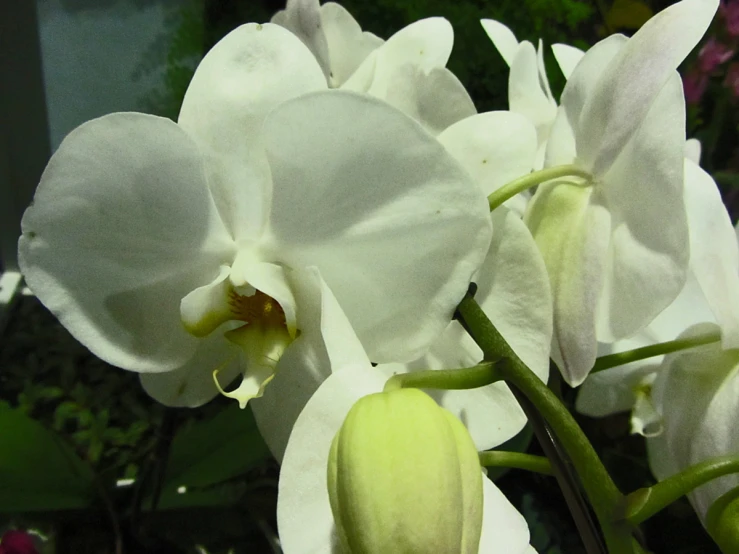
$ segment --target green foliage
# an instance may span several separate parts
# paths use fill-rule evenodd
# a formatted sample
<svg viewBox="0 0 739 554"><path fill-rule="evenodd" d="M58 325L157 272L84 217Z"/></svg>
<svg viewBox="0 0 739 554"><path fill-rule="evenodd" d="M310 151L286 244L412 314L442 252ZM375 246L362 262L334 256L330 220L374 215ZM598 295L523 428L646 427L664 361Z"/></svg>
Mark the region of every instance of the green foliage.
<svg viewBox="0 0 739 554"><path fill-rule="evenodd" d="M110 522L114 519L131 552L192 552L193 544L214 545L210 552L226 552L235 545L264 546L274 522L276 487L276 471L250 410L240 410L236 404L222 397L197 410L167 408L151 400L142 390L137 374L111 367L89 354L33 297L25 297L16 305L0 348L0 386L8 403L0 403L0 513L20 525L41 526L53 535L58 551L105 552L116 533ZM269 507L263 510L251 508L266 497ZM116 486L120 478L135 479L130 486ZM155 523L167 520L166 529ZM159 499L156 509L152 507L155 496Z"/></svg>
<svg viewBox="0 0 739 554"><path fill-rule="evenodd" d="M7 403L0 403L0 499L0 512L9 513L25 511L42 511L83 508L90 505L94 497L94 473L57 434L47 430L44 426L25 415L21 410L11 409Z"/></svg>

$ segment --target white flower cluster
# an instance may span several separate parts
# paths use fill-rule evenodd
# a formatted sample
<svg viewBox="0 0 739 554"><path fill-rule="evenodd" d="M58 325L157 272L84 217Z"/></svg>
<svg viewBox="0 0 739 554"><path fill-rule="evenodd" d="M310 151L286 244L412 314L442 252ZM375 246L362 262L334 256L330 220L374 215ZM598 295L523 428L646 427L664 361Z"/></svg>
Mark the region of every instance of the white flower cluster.
<svg viewBox="0 0 739 554"><path fill-rule="evenodd" d="M481 24L510 68L509 111L478 113L461 82L445 67L453 46L453 28L443 17L419 20L385 40L365 31L340 4L292 0L270 23L242 25L224 38L202 60L188 89L177 122L140 113L116 113L88 122L71 133L50 161L23 222L19 261L29 286L76 338L109 363L140 373L144 390L165 405L197 407L221 392L251 406L267 444L282 465L278 514L282 547L287 554L330 553L337 537L325 478L331 444L354 402L380 390L392 374L473 366L482 359L482 352L452 315L472 281L478 286L475 298L522 361L546 383L551 357L570 386L582 385L578 409L593 416L634 409L634 430L649 434L652 468L660 479L715 454L739 452L739 432L733 422L739 412L739 246L714 180L698 166L695 144L685 141L685 98L676 69L707 31L719 0L682 0L652 18L630 38L614 34L584 52L565 45L552 46L567 83L557 106L544 69L543 52L493 20ZM519 432L527 420L506 384L496 383L478 389L437 392L435 400L464 423L478 451L496 447ZM526 522L489 480L484 478L481 537L463 552L531 553ZM721 342L674 354L657 363L628 365L587 377L599 355L707 331L720 333ZM510 198L490 212L486 197L516 179L562 166L570 169ZM739 480L724 479L697 491L692 498L701 513Z"/></svg>

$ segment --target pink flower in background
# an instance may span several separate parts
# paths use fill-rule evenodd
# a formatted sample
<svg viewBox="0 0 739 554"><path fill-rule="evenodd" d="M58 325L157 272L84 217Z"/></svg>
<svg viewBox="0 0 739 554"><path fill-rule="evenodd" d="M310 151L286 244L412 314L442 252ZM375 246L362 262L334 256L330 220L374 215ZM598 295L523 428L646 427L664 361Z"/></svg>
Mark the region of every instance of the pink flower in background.
<svg viewBox="0 0 739 554"><path fill-rule="evenodd" d="M710 73L721 64L729 60L734 55L734 50L728 46L719 42L712 36L701 49L699 53L699 66L701 71L705 73Z"/></svg>
<svg viewBox="0 0 739 554"><path fill-rule="evenodd" d="M729 88L735 97L739 97L739 63L735 62L729 66L726 77L724 83L727 88Z"/></svg>
<svg viewBox="0 0 739 554"><path fill-rule="evenodd" d="M17 530L6 531L0 540L0 554L39 554L31 535L23 531Z"/></svg>
<svg viewBox="0 0 739 554"><path fill-rule="evenodd" d="M687 104L696 104L700 102L702 96L706 90L709 79L708 75L699 72L691 71L691 72L683 76L683 85L685 97Z"/></svg>
<svg viewBox="0 0 739 554"><path fill-rule="evenodd" d="M720 6L720 11L726 23L726 28L729 34L733 37L739 36L739 0L730 0L727 2L722 2Z"/></svg>

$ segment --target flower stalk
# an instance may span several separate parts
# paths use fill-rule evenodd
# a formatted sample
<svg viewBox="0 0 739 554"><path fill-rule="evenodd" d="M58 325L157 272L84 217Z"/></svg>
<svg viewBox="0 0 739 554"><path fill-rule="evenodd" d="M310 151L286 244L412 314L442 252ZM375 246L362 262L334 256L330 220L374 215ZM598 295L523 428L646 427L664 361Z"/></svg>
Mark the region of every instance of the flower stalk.
<svg viewBox="0 0 739 554"><path fill-rule="evenodd" d="M596 361L591 371L591 374L618 366L657 356L671 353L721 341L720 331L715 332L688 338L682 338L639 348L599 357Z"/></svg>
<svg viewBox="0 0 739 554"><path fill-rule="evenodd" d="M565 177L577 177L585 180L584 185L591 184L592 176L588 172L583 170L572 164L568 164L544 169L532 172L516 179L504 185L488 195L488 200L490 211L494 210L508 200L516 195L533 187L553 179Z"/></svg>
<svg viewBox="0 0 739 554"><path fill-rule="evenodd" d="M628 495L624 519L635 525L642 523L683 496L689 493L696 488L714 479L739 472L739 458L734 456L724 456L711 459L692 466L650 487L639 489Z"/></svg>
<svg viewBox="0 0 739 554"><path fill-rule="evenodd" d="M626 503L624 495L618 489L585 435L567 409L547 386L521 361L469 293L459 305L457 311L470 335L481 348L486 359L506 359L497 364L505 380L528 399L547 423L571 460L601 526L609 554L632 554L634 550L630 523L625 520L618 520L617 515ZM593 539L583 538L587 544L598 543Z"/></svg>

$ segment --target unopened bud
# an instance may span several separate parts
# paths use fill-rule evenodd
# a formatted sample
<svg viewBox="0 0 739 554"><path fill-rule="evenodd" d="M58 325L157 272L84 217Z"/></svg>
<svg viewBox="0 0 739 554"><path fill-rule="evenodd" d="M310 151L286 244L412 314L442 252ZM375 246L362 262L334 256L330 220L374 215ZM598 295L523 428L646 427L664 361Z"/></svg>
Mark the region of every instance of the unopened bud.
<svg viewBox="0 0 739 554"><path fill-rule="evenodd" d="M734 554L739 552L739 488L736 488L719 497L711 506L706 515L705 525L709 533L724 554Z"/></svg>
<svg viewBox="0 0 739 554"><path fill-rule="evenodd" d="M463 424L424 393L416 389L399 389L363 397L352 408L332 444L328 470L328 486L331 505L339 537L346 551L352 554L477 554L482 527L482 474L475 445Z"/></svg>

